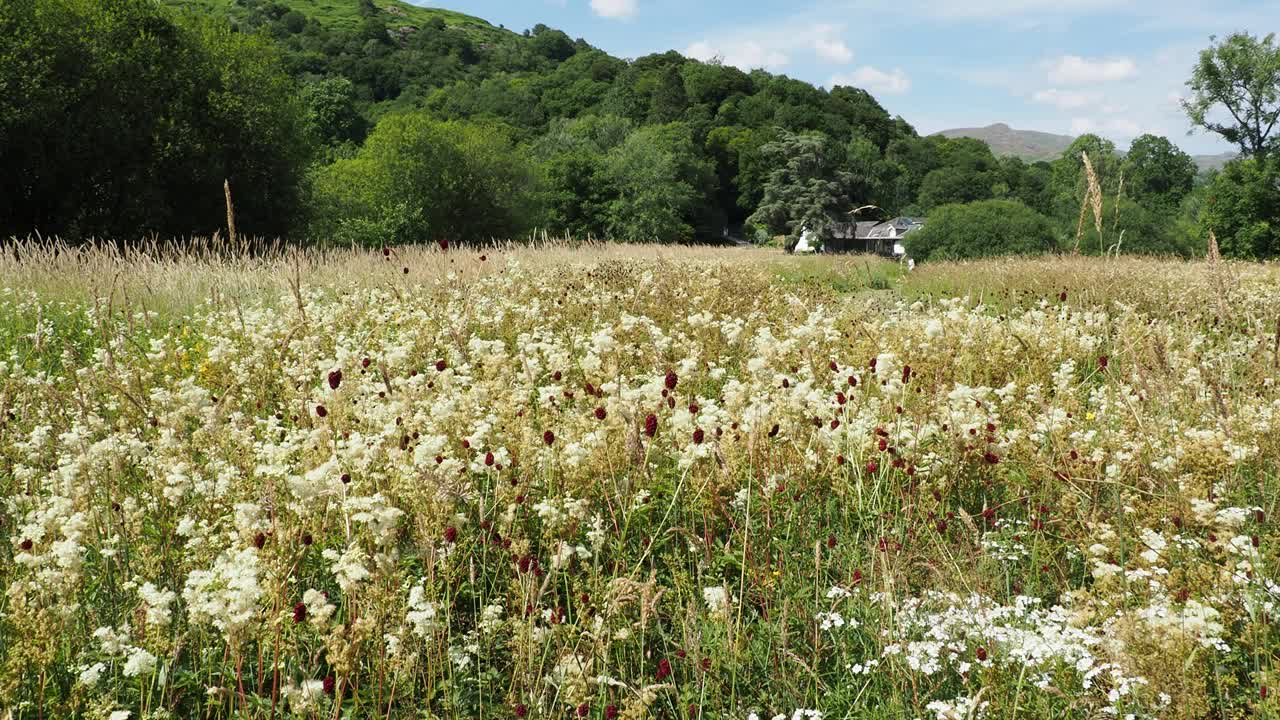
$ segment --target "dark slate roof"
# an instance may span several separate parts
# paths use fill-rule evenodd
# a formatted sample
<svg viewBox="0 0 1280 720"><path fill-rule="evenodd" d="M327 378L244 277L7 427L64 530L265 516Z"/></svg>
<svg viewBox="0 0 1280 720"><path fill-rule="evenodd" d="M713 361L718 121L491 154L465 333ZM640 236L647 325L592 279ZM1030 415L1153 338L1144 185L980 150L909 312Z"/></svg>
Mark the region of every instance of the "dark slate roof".
<svg viewBox="0 0 1280 720"><path fill-rule="evenodd" d="M875 221L860 221L856 223L856 237L861 238L870 237L873 229L882 223Z"/></svg>

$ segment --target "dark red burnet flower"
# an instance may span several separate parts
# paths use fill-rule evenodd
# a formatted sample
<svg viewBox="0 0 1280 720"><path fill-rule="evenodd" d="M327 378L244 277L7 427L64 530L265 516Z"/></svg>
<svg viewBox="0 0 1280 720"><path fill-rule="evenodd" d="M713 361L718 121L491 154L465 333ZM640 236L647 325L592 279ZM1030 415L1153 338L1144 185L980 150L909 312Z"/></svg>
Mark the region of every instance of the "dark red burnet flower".
<svg viewBox="0 0 1280 720"><path fill-rule="evenodd" d="M703 429L697 428L693 433L692 439L695 444L701 444L704 440L705 435Z"/></svg>
<svg viewBox="0 0 1280 720"><path fill-rule="evenodd" d="M678 376L673 372L668 372L664 379L664 385L669 390L674 390L678 383Z"/></svg>
<svg viewBox="0 0 1280 720"><path fill-rule="evenodd" d="M699 710L699 706L694 703L690 703L687 709L689 718L694 718L698 717Z"/></svg>
<svg viewBox="0 0 1280 720"><path fill-rule="evenodd" d="M866 464L866 470L868 474L874 474L878 472L879 468L878 463L874 461L871 461Z"/></svg>
<svg viewBox="0 0 1280 720"><path fill-rule="evenodd" d="M337 390L342 382L343 374L340 369L332 371L328 374L328 384L332 390Z"/></svg>
<svg viewBox="0 0 1280 720"><path fill-rule="evenodd" d="M458 534L457 528L453 526L448 526L445 530L443 535L445 540L450 543L456 542Z"/></svg>
<svg viewBox="0 0 1280 720"><path fill-rule="evenodd" d="M985 461L989 464L995 465L999 463L1000 459L998 455L994 452L988 451L983 456Z"/></svg>
<svg viewBox="0 0 1280 720"><path fill-rule="evenodd" d="M304 546L309 546L313 544L313 538L310 532L304 532L301 537L301 541Z"/></svg>
<svg viewBox="0 0 1280 720"><path fill-rule="evenodd" d="M522 574L528 573L532 567L533 559L530 555L523 555L517 562L519 572Z"/></svg>
<svg viewBox="0 0 1280 720"><path fill-rule="evenodd" d="M773 438L777 436L781 427L777 424L774 424L771 428L768 434L768 437Z"/></svg>
<svg viewBox="0 0 1280 720"><path fill-rule="evenodd" d="M442 252L443 251L447 251L449 247L449 240L445 239L438 240L438 244Z"/></svg>
<svg viewBox="0 0 1280 720"><path fill-rule="evenodd" d="M323 679L323 685L322 685L324 694L330 696L334 695L335 690L336 680L334 676L330 674Z"/></svg>
<svg viewBox="0 0 1280 720"><path fill-rule="evenodd" d="M524 704L520 703L515 705L514 709L514 713L517 718L525 718L528 714L528 708Z"/></svg>
<svg viewBox="0 0 1280 720"><path fill-rule="evenodd" d="M317 405L315 409L316 415L321 418L325 418L328 413L327 408L323 405Z"/></svg>
<svg viewBox="0 0 1280 720"><path fill-rule="evenodd" d="M33 541L29 538L27 538L22 540L19 546L21 550L26 551L30 551L33 546Z"/></svg>
<svg viewBox="0 0 1280 720"><path fill-rule="evenodd" d="M644 431L646 436L653 437L656 435L658 424L657 416L651 413L645 418Z"/></svg>
<svg viewBox="0 0 1280 720"><path fill-rule="evenodd" d="M977 658L980 662L986 661L988 657L988 653L985 647L979 646L976 650L975 654Z"/></svg>
<svg viewBox="0 0 1280 720"><path fill-rule="evenodd" d="M606 720L616 720L619 712L618 709L615 705L608 705L605 709L605 716Z"/></svg>
<svg viewBox="0 0 1280 720"><path fill-rule="evenodd" d="M1098 357L1098 365L1101 370L1107 370L1109 363L1109 357L1105 355Z"/></svg>
<svg viewBox="0 0 1280 720"><path fill-rule="evenodd" d="M827 545L828 549L834 549L837 545L837 539L835 535L831 533L827 540Z"/></svg>
<svg viewBox="0 0 1280 720"><path fill-rule="evenodd" d="M440 359L435 363L435 367L438 372L443 372L447 368L447 364L444 359Z"/></svg>
<svg viewBox="0 0 1280 720"><path fill-rule="evenodd" d="M344 484L349 484L351 481L351 477L349 473L343 473L340 477L340 481Z"/></svg>
<svg viewBox="0 0 1280 720"><path fill-rule="evenodd" d="M550 430L546 430L543 434L543 440L546 445L550 446L554 444L555 438L554 433Z"/></svg>
<svg viewBox="0 0 1280 720"><path fill-rule="evenodd" d="M581 703L576 709L576 713L577 717L583 718L587 717L590 711L590 707L588 703Z"/></svg>
<svg viewBox="0 0 1280 720"><path fill-rule="evenodd" d="M254 538L254 544L257 549L262 549L265 545L266 539L266 535L262 532L258 532Z"/></svg>
<svg viewBox="0 0 1280 720"><path fill-rule="evenodd" d="M664 659L659 660L655 675L657 681L660 682L671 676L672 672L670 661L664 658Z"/></svg>
<svg viewBox="0 0 1280 720"><path fill-rule="evenodd" d="M602 405L595 408L594 414L597 419L602 421L606 419L607 415L606 409Z"/></svg>
<svg viewBox="0 0 1280 720"><path fill-rule="evenodd" d="M295 624L304 622L307 616L307 606L302 601L295 604L293 611L293 620Z"/></svg>
<svg viewBox="0 0 1280 720"><path fill-rule="evenodd" d="M493 466L495 463L495 455L491 452L486 452L484 460L486 466Z"/></svg>

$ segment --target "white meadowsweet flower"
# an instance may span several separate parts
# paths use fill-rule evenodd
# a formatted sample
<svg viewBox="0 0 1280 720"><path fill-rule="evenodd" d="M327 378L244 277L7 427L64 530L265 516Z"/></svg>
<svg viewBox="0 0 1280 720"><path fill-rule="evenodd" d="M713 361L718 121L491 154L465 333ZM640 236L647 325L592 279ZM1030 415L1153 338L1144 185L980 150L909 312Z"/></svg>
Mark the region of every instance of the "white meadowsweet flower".
<svg viewBox="0 0 1280 720"><path fill-rule="evenodd" d="M725 586L719 586L705 587L703 590L703 598L709 612L713 614L722 614L727 613L731 605L729 593Z"/></svg>
<svg viewBox="0 0 1280 720"><path fill-rule="evenodd" d="M187 604L189 617L192 623L210 623L230 636L234 636L245 630L257 615L259 600L263 592L259 584L259 560L256 548L228 549L219 556L210 570L194 570L188 575L182 595Z"/></svg>
<svg viewBox="0 0 1280 720"><path fill-rule="evenodd" d="M157 663L157 657L142 648L131 648L128 653L123 669L123 673L125 677L133 677L150 674L154 669Z"/></svg>
<svg viewBox="0 0 1280 720"><path fill-rule="evenodd" d="M322 556L331 563L330 569L343 593L348 594L354 590L358 584L370 578L371 574L365 565L369 559L368 555L357 545L352 544L340 555L336 550L330 549L323 551Z"/></svg>
<svg viewBox="0 0 1280 720"><path fill-rule="evenodd" d="M139 594L146 605L146 620L148 624L163 627L170 623L172 613L170 606L177 596L173 591L157 589L153 583L147 581L139 589Z"/></svg>
<svg viewBox="0 0 1280 720"><path fill-rule="evenodd" d="M94 686L98 681L107 667L103 662L98 662L82 667L77 678L79 683L85 686L90 687Z"/></svg>

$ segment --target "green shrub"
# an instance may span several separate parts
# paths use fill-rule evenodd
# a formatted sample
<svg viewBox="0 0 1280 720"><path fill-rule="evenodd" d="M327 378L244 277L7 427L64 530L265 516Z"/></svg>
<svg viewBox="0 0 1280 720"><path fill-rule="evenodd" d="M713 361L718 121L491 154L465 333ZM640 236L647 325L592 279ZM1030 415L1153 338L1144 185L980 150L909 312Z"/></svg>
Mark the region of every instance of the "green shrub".
<svg viewBox="0 0 1280 720"><path fill-rule="evenodd" d="M1050 252L1058 248L1057 236L1049 219L1018 201L990 200L966 204L943 205L932 212L923 229L909 236L906 242L908 252L918 260L961 259L1004 255L1029 255Z"/></svg>

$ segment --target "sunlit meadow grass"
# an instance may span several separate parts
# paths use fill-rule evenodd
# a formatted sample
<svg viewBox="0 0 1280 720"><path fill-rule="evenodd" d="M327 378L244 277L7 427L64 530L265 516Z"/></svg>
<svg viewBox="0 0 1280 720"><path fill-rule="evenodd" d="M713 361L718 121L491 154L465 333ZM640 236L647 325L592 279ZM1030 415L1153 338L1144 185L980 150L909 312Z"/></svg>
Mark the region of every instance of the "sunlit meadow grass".
<svg viewBox="0 0 1280 720"><path fill-rule="evenodd" d="M1280 432L1280 267L1129 259L1012 259L904 268L876 258L791 258L763 251L596 245L230 255L207 250L176 256L22 244L0 257L0 717L27 718L929 718L1274 718L1280 633L1276 630Z"/></svg>

